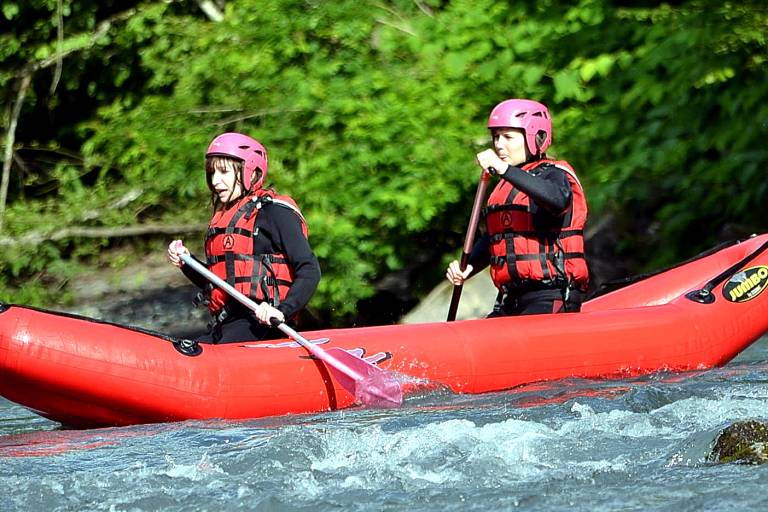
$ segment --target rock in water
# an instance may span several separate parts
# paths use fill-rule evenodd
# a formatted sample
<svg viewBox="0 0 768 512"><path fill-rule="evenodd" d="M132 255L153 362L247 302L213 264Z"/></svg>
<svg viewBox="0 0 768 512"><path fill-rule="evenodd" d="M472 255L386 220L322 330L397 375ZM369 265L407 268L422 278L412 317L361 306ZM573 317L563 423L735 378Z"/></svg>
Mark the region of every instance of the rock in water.
<svg viewBox="0 0 768 512"><path fill-rule="evenodd" d="M728 463L733 462L745 464L760 464L768 462L768 423L753 420L737 422L722 430L715 441L712 452L708 459L714 462Z"/></svg>
<svg viewBox="0 0 768 512"><path fill-rule="evenodd" d="M487 271L486 271L466 281L463 288L456 319L461 320L485 317L492 309L498 291L493 284ZM400 323L408 324L445 321L450 304L453 291L453 286L447 280L443 280L411 311L401 318Z"/></svg>

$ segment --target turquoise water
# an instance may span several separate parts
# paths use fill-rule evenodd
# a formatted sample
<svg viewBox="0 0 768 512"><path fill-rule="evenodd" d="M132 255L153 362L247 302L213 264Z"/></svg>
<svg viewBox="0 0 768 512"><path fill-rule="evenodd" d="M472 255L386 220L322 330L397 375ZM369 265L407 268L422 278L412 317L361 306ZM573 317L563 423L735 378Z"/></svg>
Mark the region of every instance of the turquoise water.
<svg viewBox="0 0 768 512"><path fill-rule="evenodd" d="M569 380L479 396L458 396L443 392L409 398L403 408L395 410L357 410L246 421L200 421L80 431L68 430L0 398L0 511L45 510L165 511L216 510L354 510L462 511L471 510L624 511L765 510L768 506L768 466L720 465L705 461L718 430L736 420L768 419L768 337L763 338L722 369L684 374L659 374L622 381Z"/></svg>

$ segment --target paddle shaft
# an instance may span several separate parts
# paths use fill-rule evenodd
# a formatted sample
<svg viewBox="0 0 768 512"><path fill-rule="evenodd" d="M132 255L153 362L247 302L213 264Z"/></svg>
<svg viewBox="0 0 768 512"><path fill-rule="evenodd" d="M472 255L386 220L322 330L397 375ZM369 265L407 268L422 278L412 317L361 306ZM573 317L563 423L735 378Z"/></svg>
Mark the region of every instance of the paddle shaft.
<svg viewBox="0 0 768 512"><path fill-rule="evenodd" d="M477 187L473 205L467 229L462 255L460 261L460 269L462 272L466 269L473 246L480 215L482 206L490 180L490 175L487 171L483 170ZM447 321L454 321L457 313L463 284L454 285Z"/></svg>
<svg viewBox="0 0 768 512"><path fill-rule="evenodd" d="M345 364L312 343L286 324L278 321L274 325L283 332L309 351L314 356L332 366L351 378L356 381L362 380L363 376ZM245 306L255 312L259 308L257 304L204 266L190 255L184 254L179 256L185 263L217 286L225 291L232 297Z"/></svg>

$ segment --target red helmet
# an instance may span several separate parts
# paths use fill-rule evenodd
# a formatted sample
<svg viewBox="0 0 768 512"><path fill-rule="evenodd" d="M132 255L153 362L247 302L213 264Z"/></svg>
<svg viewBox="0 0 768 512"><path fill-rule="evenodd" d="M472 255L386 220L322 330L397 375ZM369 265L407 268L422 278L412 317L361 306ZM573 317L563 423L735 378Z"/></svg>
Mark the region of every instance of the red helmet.
<svg viewBox="0 0 768 512"><path fill-rule="evenodd" d="M506 127L524 129L526 142L531 154L535 155L546 150L552 142L552 125L550 115L546 106L536 101L525 99L508 99L495 106L490 115L488 122L488 128ZM536 135L541 132L545 132L544 142L538 147L536 143Z"/></svg>
<svg viewBox="0 0 768 512"><path fill-rule="evenodd" d="M243 180L244 186L256 190L261 188L266 177L268 168L268 157L266 148L258 141L248 136L238 133L231 132L219 135L210 144L206 152L206 157L211 156L225 156L235 158L244 162ZM251 184L251 180L256 169L260 169L261 175L257 182Z"/></svg>

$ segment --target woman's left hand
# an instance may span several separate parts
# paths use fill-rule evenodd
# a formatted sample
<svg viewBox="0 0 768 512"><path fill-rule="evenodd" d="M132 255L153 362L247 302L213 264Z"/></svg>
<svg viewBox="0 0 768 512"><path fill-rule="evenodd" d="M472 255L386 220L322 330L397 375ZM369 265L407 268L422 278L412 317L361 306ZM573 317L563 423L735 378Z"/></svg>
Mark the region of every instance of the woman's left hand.
<svg viewBox="0 0 768 512"><path fill-rule="evenodd" d="M505 173L508 165L501 159L493 149L486 149L476 155L476 161L481 168L493 174L501 175ZM493 168L493 172L489 170Z"/></svg>
<svg viewBox="0 0 768 512"><path fill-rule="evenodd" d="M269 325L271 325L270 320L271 318L275 318L281 322L281 323L285 321L285 317L283 313L278 309L272 306L266 302L261 302L258 307L254 313L257 319L262 323Z"/></svg>

